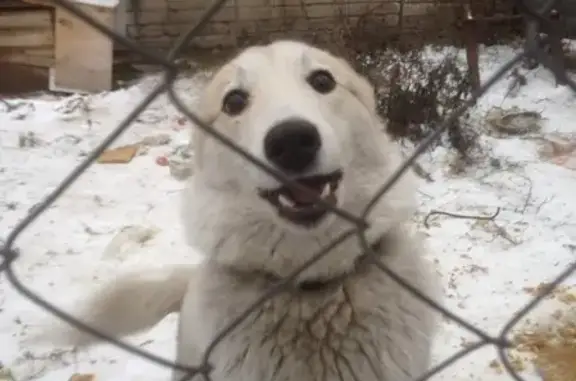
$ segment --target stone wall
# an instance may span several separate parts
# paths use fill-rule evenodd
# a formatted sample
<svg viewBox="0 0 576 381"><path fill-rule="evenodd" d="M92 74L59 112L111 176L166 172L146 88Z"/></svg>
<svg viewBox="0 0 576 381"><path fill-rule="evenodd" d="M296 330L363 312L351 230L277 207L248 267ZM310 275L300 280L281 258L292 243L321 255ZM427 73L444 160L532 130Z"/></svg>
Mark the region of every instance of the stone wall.
<svg viewBox="0 0 576 381"><path fill-rule="evenodd" d="M270 40L279 37L296 37L312 39L324 42L340 38L344 35L358 34L358 29L366 28L369 19L373 35L381 38L391 35L411 34L422 37L424 33L442 34L452 27L461 14L463 0L371 0L229 0L203 30L201 36L194 39L193 45L207 48L240 46L250 42ZM197 21L212 0L129 0L128 26L127 35L145 45L160 48L167 48L183 32ZM509 11L500 5L508 2L505 0L471 0L475 10L483 14Z"/></svg>

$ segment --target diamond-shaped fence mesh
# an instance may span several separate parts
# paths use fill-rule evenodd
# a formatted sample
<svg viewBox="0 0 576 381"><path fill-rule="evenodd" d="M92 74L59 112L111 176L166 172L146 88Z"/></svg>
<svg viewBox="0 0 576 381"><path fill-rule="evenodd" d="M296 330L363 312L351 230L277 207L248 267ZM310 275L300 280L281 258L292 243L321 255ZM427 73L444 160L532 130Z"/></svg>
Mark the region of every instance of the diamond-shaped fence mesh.
<svg viewBox="0 0 576 381"><path fill-rule="evenodd" d="M424 139L414 151L390 177L366 206L362 215L355 216L344 210L326 205L334 213L350 222L350 229L321 250L299 269L269 289L240 314L215 337L196 366L186 366L127 344L114 337L99 332L58 308L26 286L14 272L13 265L22 254L15 246L15 242L21 234L61 196L79 177L137 118L158 96L166 92L176 108L198 127L249 162L282 182L293 185L293 181L245 151L235 143L203 121L187 108L175 92L173 85L179 69L174 63L175 58L228 0L216 0L205 12L198 22L179 38L165 58L151 52L93 20L69 0L54 0L55 4L64 8L119 44L163 67L164 79L85 159L55 189L33 208L25 218L9 233L0 250L1 257L0 272L4 274L10 283L22 296L79 329L84 330L127 351L163 366L185 371L187 374L182 381L201 375L207 380L211 380L211 356L215 348L258 307L288 287L293 280L309 266L324 257L330 255L331 250L356 235L362 249L372 260L375 266L422 301L476 336L478 340L434 367L416 380L424 381L468 355L483 347L490 345L497 347L500 360L512 379L519 381L524 380L512 365L507 352L512 345L508 337L516 324L548 296L566 279L576 271L576 261L565 269L535 297L521 309L514 312L497 336L490 335L427 297L380 262L372 251L364 233L368 226L367 216L373 207L404 174L421 154L438 139L449 127L522 60L527 59L536 60L553 73L557 81L569 87L576 93L576 83L569 78L559 57L549 53L547 46L557 43L567 34L559 20L558 14L564 1L551 0L537 9L530 6L533 2L526 0L517 0L518 7L525 17L537 26L539 32L527 39L522 52L501 67L489 78L458 108L449 115L440 126Z"/></svg>

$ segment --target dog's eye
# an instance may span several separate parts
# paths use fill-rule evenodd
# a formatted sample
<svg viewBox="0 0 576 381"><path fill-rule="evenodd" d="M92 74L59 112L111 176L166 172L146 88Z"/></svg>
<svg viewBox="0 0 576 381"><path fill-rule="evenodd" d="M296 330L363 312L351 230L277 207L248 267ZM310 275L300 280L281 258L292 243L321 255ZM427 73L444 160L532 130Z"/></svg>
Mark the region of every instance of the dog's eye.
<svg viewBox="0 0 576 381"><path fill-rule="evenodd" d="M222 109L226 114L233 116L240 114L248 105L249 95L245 90L236 89L232 90L226 94L223 100Z"/></svg>
<svg viewBox="0 0 576 381"><path fill-rule="evenodd" d="M307 81L317 92L324 94L331 92L336 86L336 82L332 74L325 70L318 70L313 72L308 76Z"/></svg>

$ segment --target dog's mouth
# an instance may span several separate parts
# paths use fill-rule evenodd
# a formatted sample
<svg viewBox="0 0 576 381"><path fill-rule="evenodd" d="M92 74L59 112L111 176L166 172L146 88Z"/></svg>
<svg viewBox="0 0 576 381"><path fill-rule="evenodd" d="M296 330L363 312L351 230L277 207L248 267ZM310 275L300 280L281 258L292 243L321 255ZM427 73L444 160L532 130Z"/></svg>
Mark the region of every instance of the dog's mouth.
<svg viewBox="0 0 576 381"><path fill-rule="evenodd" d="M322 199L325 205L336 206L338 200L337 193L342 177L342 171L336 171L329 174L309 176L295 179L298 184L308 189L308 193L290 186L283 186L279 188L271 190L259 190L259 195L268 201L277 209L278 213L282 218L286 219L295 224L310 227L319 223L330 209L320 204L315 200Z"/></svg>

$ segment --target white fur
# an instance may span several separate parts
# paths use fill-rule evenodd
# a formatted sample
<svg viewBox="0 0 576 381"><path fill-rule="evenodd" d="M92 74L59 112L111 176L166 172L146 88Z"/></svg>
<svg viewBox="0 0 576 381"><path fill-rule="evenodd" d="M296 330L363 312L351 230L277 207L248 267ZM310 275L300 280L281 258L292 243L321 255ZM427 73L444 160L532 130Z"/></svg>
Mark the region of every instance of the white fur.
<svg viewBox="0 0 576 381"><path fill-rule="evenodd" d="M73 315L79 317L81 321L100 331L112 336L122 336L144 330L156 324L172 312L178 312L190 279L197 270L197 265L183 265L179 266L163 266L153 269L148 268L143 271L132 271L99 288L96 292L80 302L75 302L81 306ZM60 321L55 325L45 329L25 340L24 343L45 342L60 345L89 346L97 343L99 339L87 333L73 329L66 322Z"/></svg>
<svg viewBox="0 0 576 381"><path fill-rule="evenodd" d="M198 269L171 267L155 281L133 277L122 278L87 303L86 316L95 326L117 335L125 335L150 326L181 307L177 359L181 364L198 365L207 346L227 324L270 286L261 272L286 276L351 226L350 222L331 215L314 228L299 227L279 218L271 205L258 196L257 189L279 187L278 182L196 128L192 140L195 152L195 173L184 195L183 217L189 242L208 255ZM210 360L214 368L212 381L314 381L334 380L367 381L406 381L420 376L429 367L431 342L436 320L433 311L404 290L372 264L354 269L355 260L362 254L357 237L349 239L303 273L299 280L348 274L339 288L312 292L287 291L269 300L217 345ZM383 125L376 113L373 87L344 61L316 48L294 41L278 41L269 45L248 48L217 72L202 94L198 115L260 159L265 160L262 150L264 135L273 124L289 117L301 117L316 124L322 139L322 149L312 173L326 173L340 168L344 174L338 196L339 207L358 215L401 162L400 150L383 131ZM423 292L434 298L438 296L435 272L424 259L420 238L410 233L406 224L415 207L413 173L407 173L374 207L368 217L370 225L367 234L370 243L383 234L383 243L379 254L383 263ZM239 85L250 92L250 105L244 113L232 118L221 111L222 98L227 90ZM310 71L319 68L329 70L339 84L330 94L317 94L304 79ZM69 342L89 343L86 336L71 330L66 333ZM175 371L174 381L183 375Z"/></svg>

